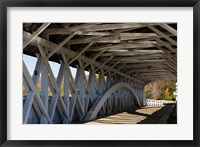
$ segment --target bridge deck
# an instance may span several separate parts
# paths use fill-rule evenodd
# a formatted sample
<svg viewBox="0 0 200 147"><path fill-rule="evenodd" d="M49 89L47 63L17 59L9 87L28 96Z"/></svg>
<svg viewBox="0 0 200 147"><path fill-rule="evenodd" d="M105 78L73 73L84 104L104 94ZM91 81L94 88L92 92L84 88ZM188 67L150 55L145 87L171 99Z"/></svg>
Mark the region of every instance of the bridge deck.
<svg viewBox="0 0 200 147"><path fill-rule="evenodd" d="M172 112L173 113L176 113L176 111L173 111L175 106L176 105L166 105L164 106L147 106L137 109L136 109L131 112L125 112L116 114L102 118L97 119L89 122L86 122L86 124L159 124L172 123L176 123L176 118L172 120L170 116Z"/></svg>

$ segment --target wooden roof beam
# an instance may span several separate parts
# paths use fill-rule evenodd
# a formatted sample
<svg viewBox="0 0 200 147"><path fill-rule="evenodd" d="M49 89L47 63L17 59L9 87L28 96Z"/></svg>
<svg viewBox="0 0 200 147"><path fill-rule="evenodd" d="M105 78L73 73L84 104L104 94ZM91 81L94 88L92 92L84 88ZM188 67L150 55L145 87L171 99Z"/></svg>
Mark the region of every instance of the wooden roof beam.
<svg viewBox="0 0 200 147"><path fill-rule="evenodd" d="M86 32L90 32L101 31L108 30L125 29L131 28L135 29L133 28L138 28L146 26L145 24L129 23L115 24L117 23L109 24L93 24L87 23L89 24L84 24L80 26L76 26L72 28L71 27L67 28L57 29L49 29L44 32L45 33L52 35L53 34L65 34L71 31L74 32L72 31L77 31L77 30L81 33Z"/></svg>
<svg viewBox="0 0 200 147"><path fill-rule="evenodd" d="M174 40L168 36L164 33L157 29L156 27L148 25L147 27L156 33L160 36L164 38L170 42L174 45L177 45L177 41Z"/></svg>
<svg viewBox="0 0 200 147"><path fill-rule="evenodd" d="M165 29L171 33L175 36L177 36L177 30L176 30L172 27L165 23L160 23L159 25L163 27Z"/></svg>
<svg viewBox="0 0 200 147"><path fill-rule="evenodd" d="M69 41L69 44L79 44L88 43L92 41L96 42L97 43L121 43L121 41L129 40L140 39L152 37L154 37L159 36L155 33L120 33L118 34L114 33L109 35L112 35L108 37L104 37L101 35L98 37L91 37L88 39L89 38L83 39L84 38L76 39Z"/></svg>
<svg viewBox="0 0 200 147"><path fill-rule="evenodd" d="M23 44L23 49L36 37L50 25L52 23L45 23L43 24L34 32L33 33Z"/></svg>
<svg viewBox="0 0 200 147"><path fill-rule="evenodd" d="M118 49L124 49L122 48L127 49L134 49L143 48L147 48L156 47L152 44L146 44L132 43L123 43L125 44L111 45L104 46L91 48L87 51L95 52L103 50L107 50Z"/></svg>

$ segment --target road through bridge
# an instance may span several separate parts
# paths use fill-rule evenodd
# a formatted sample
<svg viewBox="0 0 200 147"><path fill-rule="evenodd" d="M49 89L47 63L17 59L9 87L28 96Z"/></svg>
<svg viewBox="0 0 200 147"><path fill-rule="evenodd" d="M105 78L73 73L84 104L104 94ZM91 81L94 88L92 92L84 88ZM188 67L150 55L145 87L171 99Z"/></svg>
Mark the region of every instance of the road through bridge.
<svg viewBox="0 0 200 147"><path fill-rule="evenodd" d="M34 57L37 59L33 74L28 69L28 65L23 60L23 84L26 94L23 98L23 124L54 124L61 123L66 124L92 120L100 116L122 112L135 108L142 107L145 99L144 94L144 86L152 81L161 80L167 80L176 82L177 78L177 23L23 23L23 54ZM59 67L58 75L54 74L53 69L50 65L50 61L58 63ZM76 68L77 70L74 76L70 67ZM38 93L38 85L40 85L40 90Z"/></svg>

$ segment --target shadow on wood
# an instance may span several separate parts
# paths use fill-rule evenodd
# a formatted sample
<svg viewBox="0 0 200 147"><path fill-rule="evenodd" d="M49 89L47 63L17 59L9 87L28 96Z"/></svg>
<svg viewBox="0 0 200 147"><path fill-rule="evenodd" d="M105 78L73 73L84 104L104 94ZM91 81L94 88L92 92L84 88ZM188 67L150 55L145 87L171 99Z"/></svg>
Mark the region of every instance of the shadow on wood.
<svg viewBox="0 0 200 147"><path fill-rule="evenodd" d="M176 104L166 104L164 107L159 110L155 112L151 115L147 117L147 118L137 123L140 124L170 124L168 123L173 124L177 124L177 115Z"/></svg>

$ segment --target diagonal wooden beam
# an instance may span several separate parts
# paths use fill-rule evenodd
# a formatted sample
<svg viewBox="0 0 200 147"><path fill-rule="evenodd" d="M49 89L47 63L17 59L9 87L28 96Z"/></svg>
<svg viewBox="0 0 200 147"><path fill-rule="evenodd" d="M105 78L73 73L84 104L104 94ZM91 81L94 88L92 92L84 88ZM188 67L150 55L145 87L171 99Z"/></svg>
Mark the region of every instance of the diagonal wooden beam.
<svg viewBox="0 0 200 147"><path fill-rule="evenodd" d="M85 84L86 88L87 93L88 92L90 100L93 101L90 88L89 87L88 81L84 71L83 65L80 59L78 59L80 67L82 71Z"/></svg>
<svg viewBox="0 0 200 147"><path fill-rule="evenodd" d="M66 106L64 104L63 100L60 95L59 86L57 85L58 81L56 81L50 66L48 62L48 60L42 47L42 45L41 47L38 43L38 48L40 52L42 57L43 57L44 62L46 66L46 68L48 72L49 78L50 76L49 84L52 84L52 88L53 86L54 90L56 93L53 93L52 99L53 98L50 104L50 108L49 111L51 120L53 120L53 118L55 111L56 106L57 104L59 105L57 106L62 106L63 109L61 110L63 110L67 118L68 117L69 117ZM56 102L58 101L58 99L61 105L60 105ZM62 109L60 107L59 107L60 110ZM62 114L62 111L59 112ZM59 80L59 79L60 78L56 79Z"/></svg>
<svg viewBox="0 0 200 147"><path fill-rule="evenodd" d="M161 50L165 53L171 58L176 61L177 60L176 56L171 55L170 51L167 50L162 48L163 47L161 47L157 45L155 45L157 48Z"/></svg>
<svg viewBox="0 0 200 147"><path fill-rule="evenodd" d="M63 41L53 50L47 55L47 58L49 58L60 49L73 37L78 33L76 32L74 32L71 34Z"/></svg>
<svg viewBox="0 0 200 147"><path fill-rule="evenodd" d="M168 36L164 33L157 29L156 27L148 25L147 27L156 33L160 36L164 38L170 42L175 45L177 45L177 41L174 40Z"/></svg>
<svg viewBox="0 0 200 147"><path fill-rule="evenodd" d="M30 36L31 37L27 39L23 44L23 49L36 37L46 28L52 23L45 23L43 24L38 28L36 32L32 32L34 33Z"/></svg>
<svg viewBox="0 0 200 147"><path fill-rule="evenodd" d="M94 68L92 64L90 66L91 67L90 74L89 76L91 76L91 79L90 80L92 81L93 80L94 83L90 83L90 85L93 85L94 87L93 88L96 89L97 92L99 92L99 89L97 88L97 85L98 85L97 79L96 79L96 74ZM90 77L89 78L90 78Z"/></svg>
<svg viewBox="0 0 200 147"><path fill-rule="evenodd" d="M120 63L120 60L118 61L114 64L108 69L104 72L105 74L111 70L118 64Z"/></svg>
<svg viewBox="0 0 200 147"><path fill-rule="evenodd" d="M42 101L40 97L36 91L35 86L30 75L26 66L24 62L23 63L23 72L24 78L25 78L27 82L30 87L31 91L33 91L35 97L38 104L39 104L40 108L42 112L46 117L47 118L49 123L53 123L52 122L49 116L47 110L46 112L45 106L44 106ZM24 122L26 122L27 117L24 117ZM33 99L34 97L30 97ZM22 110L25 111L27 110Z"/></svg>
<svg viewBox="0 0 200 147"><path fill-rule="evenodd" d="M85 68L89 65L93 63L100 55L101 57L101 54L106 50L103 50L101 51L94 56L91 60L91 61L85 64L84 67Z"/></svg>
<svg viewBox="0 0 200 147"><path fill-rule="evenodd" d="M80 55L88 49L89 49L89 47L94 43L92 42L90 43L77 54L76 53L75 58L74 56L70 62L69 60L69 65L74 61L79 58Z"/></svg>
<svg viewBox="0 0 200 147"><path fill-rule="evenodd" d="M159 25L161 26L168 31L174 35L177 36L177 30L176 30L167 24L165 23L160 23Z"/></svg>
<svg viewBox="0 0 200 147"><path fill-rule="evenodd" d="M119 71L120 71L120 69L124 67L126 64L127 63L125 63L121 65L116 71L111 74L111 76L115 74Z"/></svg>
<svg viewBox="0 0 200 147"><path fill-rule="evenodd" d="M44 47L49 49L49 51L51 51L57 47L57 44L54 43L44 39L40 37L36 37L31 43L33 46L37 46L38 44ZM65 47L63 47L57 52L60 54L64 54L70 57L72 57L76 56L77 53ZM88 63L93 59L87 57L83 55L80 55L79 57L83 62ZM123 73L119 72L116 73L120 75L121 75L141 83L141 84L145 82L143 82L137 79L131 77ZM31 34L27 32L24 31L23 33L24 39L25 41L30 35L31 37ZM99 62L95 60L93 64L96 67L102 64L102 63ZM110 69L110 66L106 65L103 68L106 70ZM111 71L115 72L115 69L111 69Z"/></svg>
<svg viewBox="0 0 200 147"><path fill-rule="evenodd" d="M156 37L155 36L155 40L159 43L162 44L170 50L175 53L177 53L177 50L175 49L167 43L164 41L163 41L160 39Z"/></svg>
<svg viewBox="0 0 200 147"><path fill-rule="evenodd" d="M102 68L102 67L112 59L115 57L113 56L110 57L100 66L95 70L95 72Z"/></svg>
<svg viewBox="0 0 200 147"><path fill-rule="evenodd" d="M74 79L71 73L72 72L68 72L69 76L70 80L71 78L71 83L74 91L77 97L77 100L80 107L80 113L84 114L84 109L82 105L80 97L78 93ZM62 54L62 56L63 60L66 65L67 70L69 71L70 70L69 67L69 66L66 55Z"/></svg>

